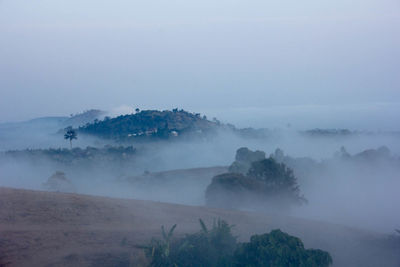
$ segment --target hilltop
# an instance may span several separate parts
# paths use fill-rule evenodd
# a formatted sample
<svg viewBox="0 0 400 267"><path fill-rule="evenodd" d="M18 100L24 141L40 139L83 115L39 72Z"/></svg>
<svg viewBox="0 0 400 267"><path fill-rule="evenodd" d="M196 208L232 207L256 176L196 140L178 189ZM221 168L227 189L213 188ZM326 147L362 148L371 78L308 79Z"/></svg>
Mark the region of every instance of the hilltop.
<svg viewBox="0 0 400 267"><path fill-rule="evenodd" d="M216 120L212 121L208 120L206 116L201 116L200 113L191 113L183 110L173 109L172 111L166 110L162 111L154 110L144 110L133 114L123 115L113 118L106 117L104 120L98 121L84 125L77 130L81 133L92 135L103 138L108 139L127 140L135 138L144 138L148 137L157 138L167 138L190 134L200 135L204 135L224 126Z"/></svg>

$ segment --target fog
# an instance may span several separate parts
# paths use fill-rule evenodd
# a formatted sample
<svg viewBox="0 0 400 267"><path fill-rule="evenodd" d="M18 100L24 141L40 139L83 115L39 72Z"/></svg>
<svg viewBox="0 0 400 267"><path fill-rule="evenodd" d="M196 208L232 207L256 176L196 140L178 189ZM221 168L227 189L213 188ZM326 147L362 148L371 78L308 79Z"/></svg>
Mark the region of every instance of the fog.
<svg viewBox="0 0 400 267"><path fill-rule="evenodd" d="M262 151L293 170L301 194L308 202L288 208L254 199L237 208L253 214L262 214L286 220L302 218L312 228L311 221L330 223L381 234L386 238L400 227L399 203L400 199L400 89L400 5L398 0L319 1L203 0L100 1L0 0L0 187L5 187L182 204L191 209L195 206L213 208L207 203L206 191L215 176L225 173L234 161L236 150L243 147ZM126 114L134 115L149 110L171 110L181 128L173 128L166 119L151 127L146 120L132 132L129 125L123 125L118 130L130 130L123 135L106 137L99 132L86 133L78 127ZM78 139L69 141L63 138L69 125L78 133ZM177 109L189 110L193 120L185 121ZM330 232L334 246L341 246ZM282 157L275 153L278 148L285 152Z"/></svg>
<svg viewBox="0 0 400 267"><path fill-rule="evenodd" d="M352 225L350 226L385 232L390 232L398 228L400 217L397 211L396 203L398 200L398 193L397 189L400 184L399 175L400 171L399 166L399 157L395 155L394 159L381 159L377 160L367 159L357 162L348 162L345 160L335 160L325 163L325 170L321 172L317 172L308 176L310 180L300 181L300 185L309 203L293 211L293 215L327 221L331 221L339 224Z"/></svg>
<svg viewBox="0 0 400 267"><path fill-rule="evenodd" d="M286 128L300 130L304 130L316 128L331 129L353 129L367 131L398 131L400 128L395 122L399 118L400 110L400 105L396 103L371 103L320 105L288 105L284 106L276 105L271 105L263 107L221 108L223 107L201 111L211 117L216 117L223 121L232 123L238 127L273 128Z"/></svg>
<svg viewBox="0 0 400 267"><path fill-rule="evenodd" d="M14 156L3 153L0 162L0 186L41 190L45 190L43 185L55 171L63 171L79 193L124 198L133 198L200 206L205 205L205 191L213 176L227 172L227 167L233 162L236 150L241 147L265 151L267 155L273 154L276 148L282 149L288 157L292 158L292 164L285 162L294 170L301 192L309 203L281 213L294 216L325 221L382 232L390 233L397 227L400 219L396 204L399 199L397 190L400 184L399 169L400 144L398 135L381 133L363 133L347 136L309 136L290 129L279 130L275 129L265 138L246 138L229 131L221 131L216 135L206 139L196 139L132 144L137 150L132 158L112 160L100 157L88 160L57 161L39 154ZM366 159L359 161L340 159L335 156L342 146L352 155L371 149L387 146L391 152L390 158ZM39 141L37 134L33 139L18 139L19 135L15 135L16 148L21 149L21 145L34 141L28 148L39 147L38 144L48 144L48 147L64 147L68 152L69 143L62 139L62 133L51 133L52 139L46 137ZM104 140L95 139L82 135L74 144L74 150L88 146L102 147L106 144L121 145ZM306 157L315 163L308 165L300 161ZM192 168L200 168L200 171L189 170ZM9 150L12 143L7 141ZM297 164L296 158L300 159Z"/></svg>
<svg viewBox="0 0 400 267"><path fill-rule="evenodd" d="M268 216L275 219L259 222L259 228L249 228L246 215L237 222L241 240L248 238L243 232L252 234L266 232L265 227L277 227L303 239L306 247L317 247L329 251L338 266L352 266L358 254L378 255L376 261L384 257L388 265L398 260L393 252L397 245L390 236L399 228L400 217L398 210L400 179L400 137L398 132L364 131L354 131L348 134L312 134L289 127L260 130L264 135L248 136L237 130L223 128L210 135L184 137L176 139L124 142L103 139L78 133L78 140L73 140L71 149L68 141L63 138L64 131L59 129L60 124L46 123L40 120L29 123L3 124L0 128L0 187L5 187L109 197L120 199L148 200L149 209L160 202L185 205L195 217L198 209L209 212L209 216L220 216L221 212L230 214L229 209L211 209L206 200L206 191L215 176L228 172L228 167L235 159L236 150L241 147L265 151L267 157L278 148L283 149L285 157L279 161L293 169L301 194L308 202L288 208L264 202L255 195L249 195L250 201L243 202L241 206L233 207L253 216ZM185 226L185 221L175 213L157 209L157 215L163 217L159 224L174 223ZM383 145L390 149L388 154L380 152ZM71 206L78 195L71 195ZM352 239L344 248L343 241L347 239ZM362 236L361 240L356 239L352 234ZM322 229L326 236L316 234ZM343 154L342 146L347 152L351 155ZM56 201L56 195L51 196L52 201ZM135 218L140 218L141 214L135 213ZM76 226L79 230L88 226ZM344 254L345 247L350 249ZM118 208L113 214L119 214Z"/></svg>

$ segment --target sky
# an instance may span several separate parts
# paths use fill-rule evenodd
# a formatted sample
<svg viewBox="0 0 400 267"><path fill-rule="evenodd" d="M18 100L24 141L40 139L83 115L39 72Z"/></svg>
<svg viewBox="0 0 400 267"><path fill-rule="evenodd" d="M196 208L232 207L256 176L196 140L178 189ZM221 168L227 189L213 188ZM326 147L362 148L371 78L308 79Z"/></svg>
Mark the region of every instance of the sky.
<svg viewBox="0 0 400 267"><path fill-rule="evenodd" d="M342 127L392 129L396 119L400 117L400 2L396 0L308 0L304 1L286 0L275 1L259 0L191 0L150 0L146 1L126 0L103 1L53 0L0 0L0 122L29 119L34 117L66 115L93 108L109 110L121 106L158 109L169 109L177 107L220 117L235 123L266 127L274 121L279 121L284 125L304 120L303 127L326 125Z"/></svg>

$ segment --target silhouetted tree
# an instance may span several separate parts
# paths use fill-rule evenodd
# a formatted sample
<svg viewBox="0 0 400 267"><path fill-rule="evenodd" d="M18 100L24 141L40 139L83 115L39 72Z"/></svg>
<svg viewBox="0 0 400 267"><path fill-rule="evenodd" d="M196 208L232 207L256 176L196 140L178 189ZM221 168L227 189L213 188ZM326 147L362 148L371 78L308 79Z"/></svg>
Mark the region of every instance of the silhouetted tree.
<svg viewBox="0 0 400 267"><path fill-rule="evenodd" d="M65 132L64 139L71 141L70 142L70 146L72 150L72 140L77 139L77 135L76 131L71 128L69 128L66 133Z"/></svg>
<svg viewBox="0 0 400 267"><path fill-rule="evenodd" d="M265 153L260 151L256 152L252 152L246 148L238 149L235 164L231 164L230 171L232 172L218 175L213 178L211 183L206 190L206 201L209 206L224 208L246 208L250 207L254 209L271 210L278 209L280 210L288 208L293 205L306 203L306 199L300 195L300 190L292 170L282 163L278 163L272 158L265 159L252 162L246 174L242 172L247 168L248 164L245 159L251 162L251 158L255 159L265 157Z"/></svg>
<svg viewBox="0 0 400 267"><path fill-rule="evenodd" d="M261 151L252 151L246 147L241 147L243 148L239 148L236 152L235 160L229 168L229 172L246 174L250 168L252 163L256 161L259 161L265 159L265 152Z"/></svg>

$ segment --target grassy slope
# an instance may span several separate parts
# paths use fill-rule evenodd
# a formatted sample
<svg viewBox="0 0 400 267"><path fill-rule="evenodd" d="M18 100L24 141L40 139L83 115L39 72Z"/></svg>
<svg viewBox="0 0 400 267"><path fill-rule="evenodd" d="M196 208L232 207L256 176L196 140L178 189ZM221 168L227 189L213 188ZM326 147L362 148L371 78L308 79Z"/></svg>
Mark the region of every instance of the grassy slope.
<svg viewBox="0 0 400 267"><path fill-rule="evenodd" d="M214 218L222 218L235 225L235 232L241 240L248 240L251 234L268 232L272 229L279 228L302 239L307 247L321 248L330 252L333 257L336 266L398 266L398 251L387 244L386 236L379 234L332 224L281 216L221 210L136 200L117 199L71 194L54 193L4 188L0 188L0 265L15 266L123 266L129 262L140 262L140 251L133 249L133 245L146 243L151 237L160 235L160 225L169 227L178 222L176 235L199 230L198 218L202 218L210 224Z"/></svg>

